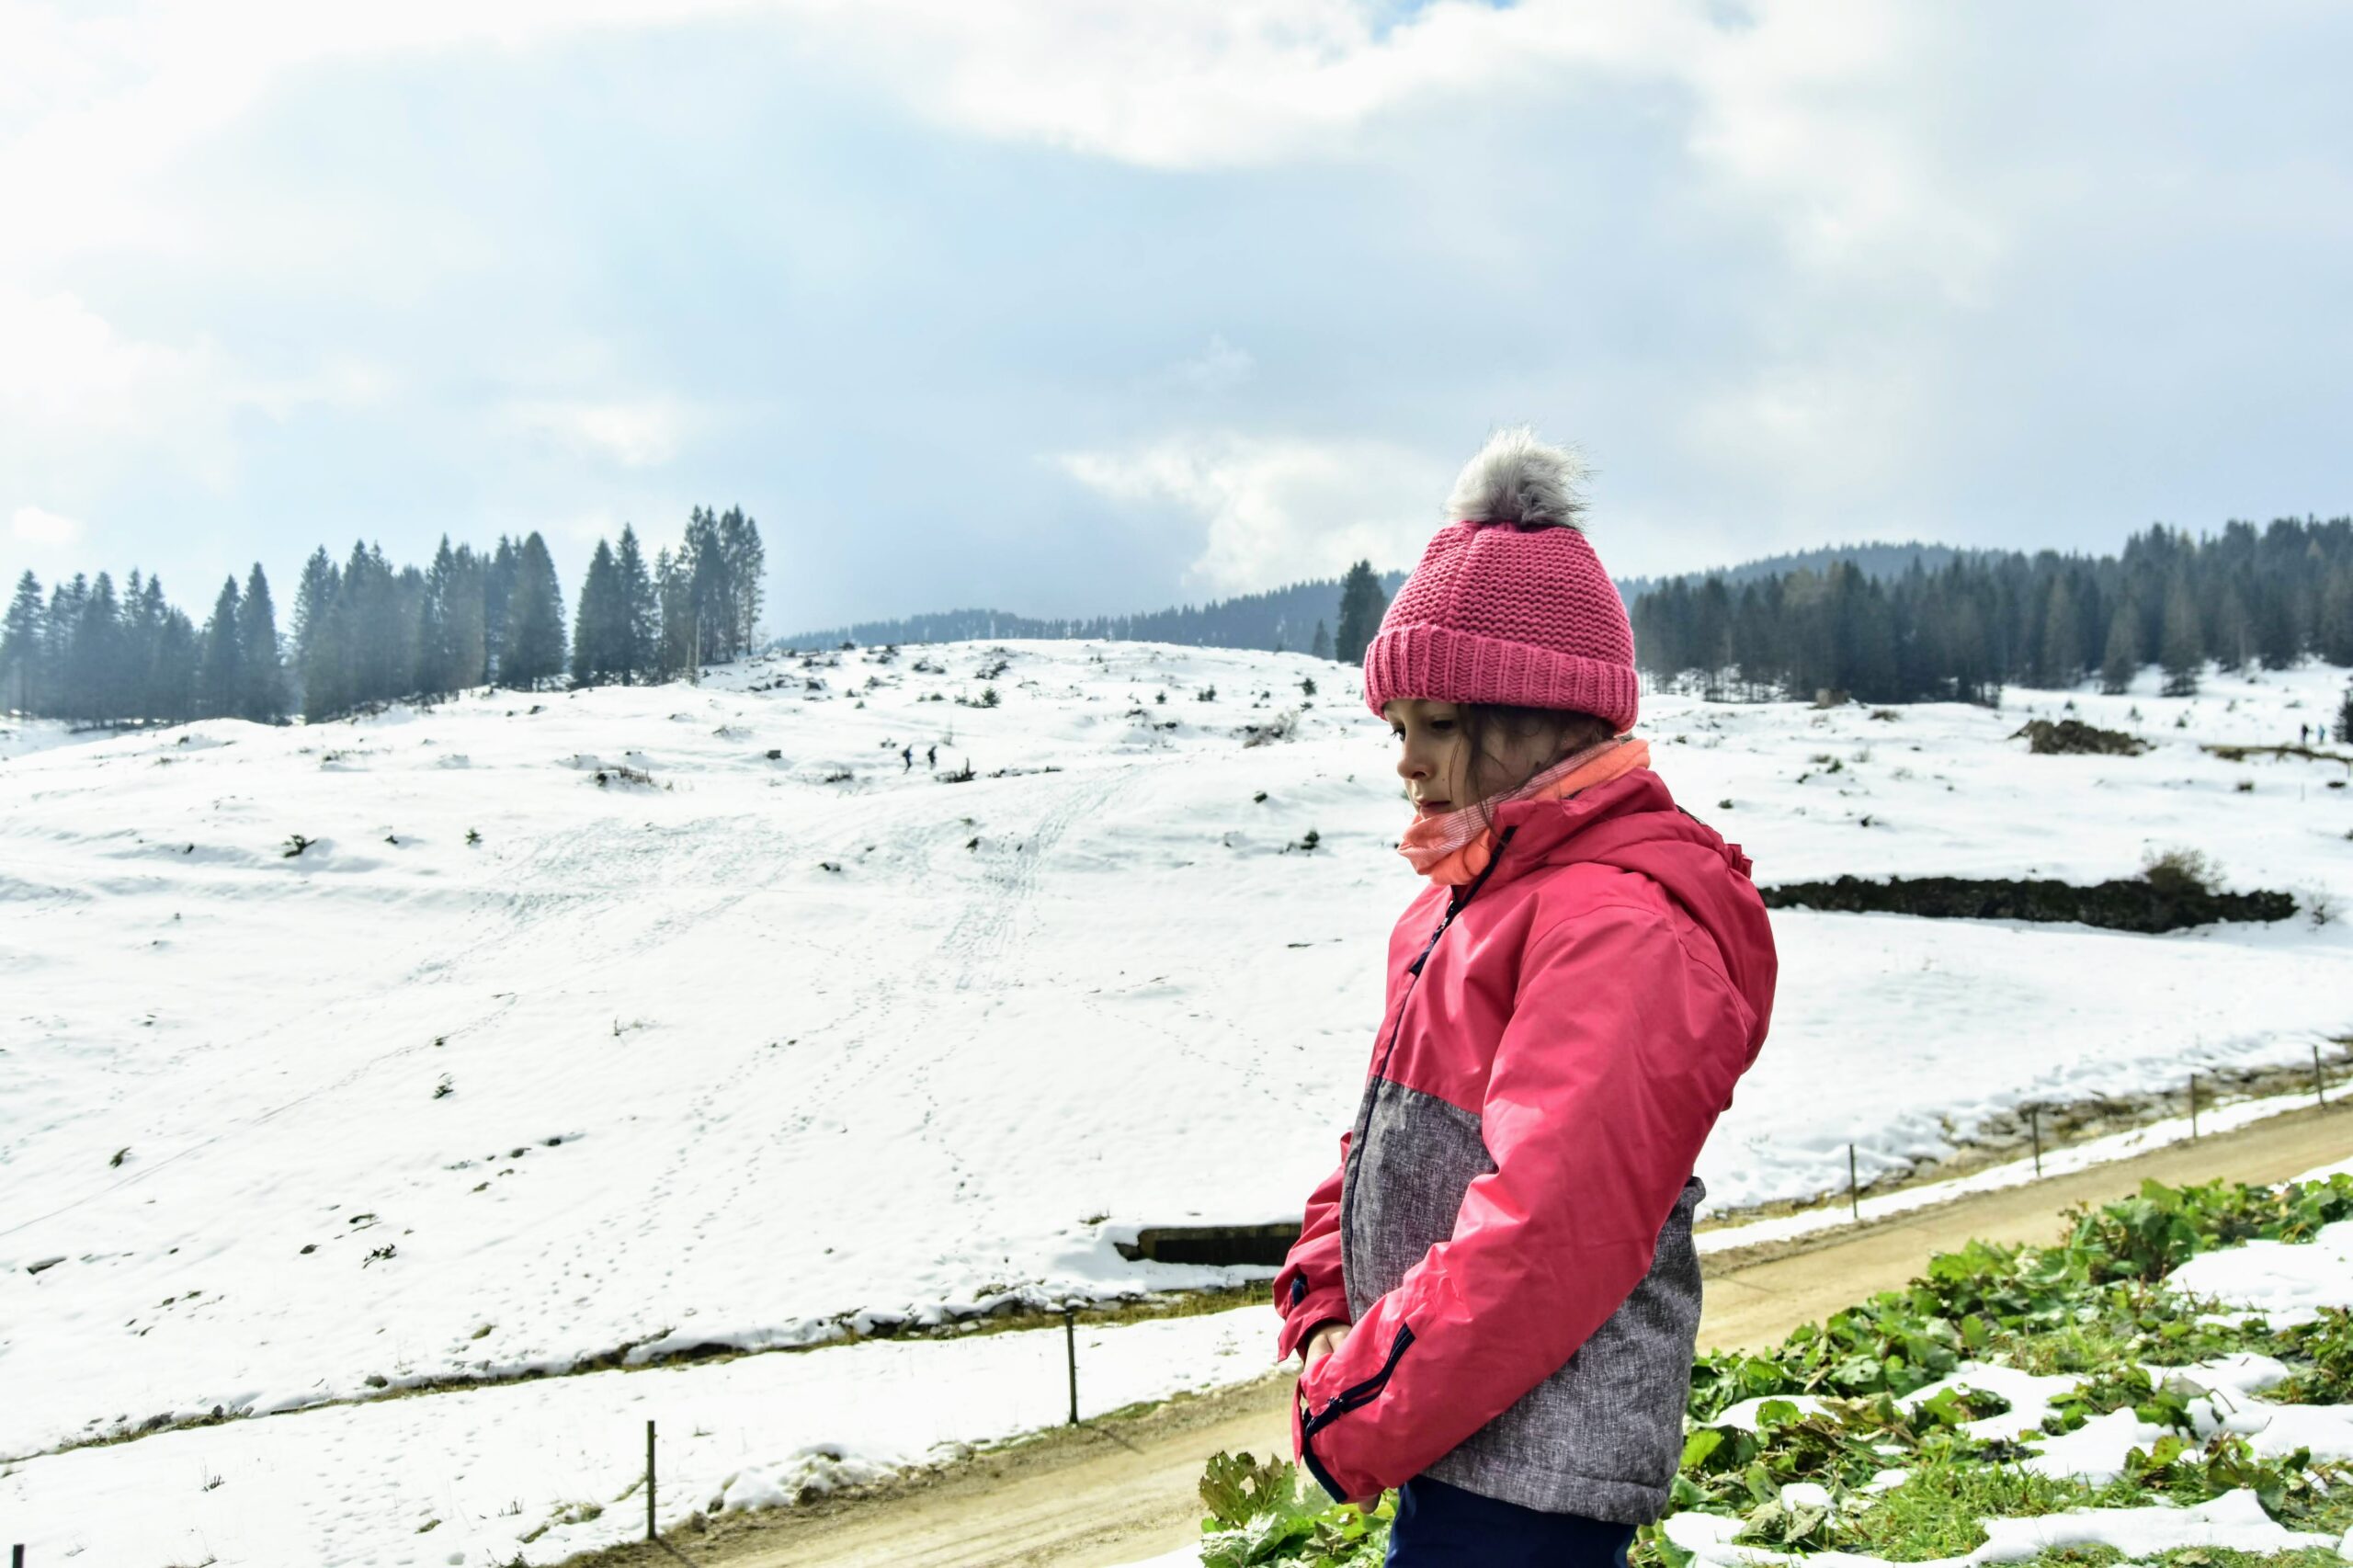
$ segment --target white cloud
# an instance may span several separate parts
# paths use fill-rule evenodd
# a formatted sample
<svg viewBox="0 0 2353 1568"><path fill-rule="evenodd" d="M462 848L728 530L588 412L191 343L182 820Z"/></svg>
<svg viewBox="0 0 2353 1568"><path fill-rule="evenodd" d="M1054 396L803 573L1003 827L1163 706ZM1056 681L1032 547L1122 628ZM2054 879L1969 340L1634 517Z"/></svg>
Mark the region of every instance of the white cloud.
<svg viewBox="0 0 2353 1568"><path fill-rule="evenodd" d="M1864 359L1851 363L1817 360L1777 364L1720 388L1698 392L1677 434L1694 461L1715 470L1721 493L1744 493L1822 524L1824 512L1869 507L1908 474L1915 474L1924 454L1937 449L1932 427L1936 413L1917 373L1902 363Z"/></svg>
<svg viewBox="0 0 2353 1568"><path fill-rule="evenodd" d="M1053 460L1063 472L1108 500L1130 506L1174 506L1198 518L1204 529L1202 550L1188 569L1187 580L1218 595L1256 591L1305 577L1336 574L1356 559L1370 558L1381 568L1411 564L1441 518L1437 515L1451 470L1414 451L1374 441L1318 441L1222 434L1176 437L1124 451L1068 452Z"/></svg>
<svg viewBox="0 0 2353 1568"><path fill-rule="evenodd" d="M1202 393L1212 394L1228 391L1247 381L1256 372L1256 359L1250 353L1230 343L1222 334L1213 334L1200 352L1179 362L1173 372L1176 381Z"/></svg>
<svg viewBox="0 0 2353 1568"><path fill-rule="evenodd" d="M127 338L71 292L34 294L0 286L0 406L11 420L54 425L135 425L158 390L186 382L197 373L205 351L180 349Z"/></svg>
<svg viewBox="0 0 2353 1568"><path fill-rule="evenodd" d="M1686 149L1712 196L1779 228L1794 259L1828 274L1925 278L1954 297L1972 298L2006 249L2005 218L1989 187L1936 152L1941 138L1967 146L1972 99L1950 89L1954 40L1935 16L1855 0L1760 0L1732 19L1720 0L1527 1L1507 6L1445 0L1383 31L1371 8L1347 0L1209 0L1142 6L1085 0L839 0L785 7L892 86L914 110L961 129L1152 167L1201 169L1381 155L1383 122L1433 108L1506 101L1531 107L1578 88L1665 87L1686 105Z"/></svg>
<svg viewBox="0 0 2353 1568"><path fill-rule="evenodd" d="M0 140L0 210L40 216L17 227L17 261L66 258L92 246L176 243L153 188L190 144L234 121L282 77L337 58L407 55L469 43L517 51L595 29L680 28L722 13L765 14L891 89L912 111L987 137L1037 142L1152 168L1200 168L1363 155L1381 121L1416 108L1515 97L1534 104L1579 85L1662 85L1689 101L1689 152L1728 196L1781 222L1801 257L1825 266L1915 265L1949 277L2000 250L1999 222L1930 152L1926 128L1954 107L1944 74L1950 46L1932 17L1856 0L1758 0L1743 22L1722 22L1722 0L1528 0L1508 6L1442 0L1388 29L1358 0L427 0L399 6L330 6L245 0L194 9L160 3L120 15L63 20L49 10L9 23L28 42L0 72L0 120L26 128Z"/></svg>
<svg viewBox="0 0 2353 1568"><path fill-rule="evenodd" d="M691 419L684 405L667 398L628 402L540 401L512 405L508 415L517 426L539 437L575 449L599 455L625 468L654 467L668 462L676 455Z"/></svg>
<svg viewBox="0 0 2353 1568"><path fill-rule="evenodd" d="M17 508L12 518L12 535L17 542L42 547L54 547L73 543L82 536L85 527L78 520L33 506L23 506Z"/></svg>
<svg viewBox="0 0 2353 1568"><path fill-rule="evenodd" d="M83 483L102 478L132 460L162 462L218 490L233 482L237 465L233 426L242 413L279 421L313 405L358 406L381 400L391 384L384 371L348 357L331 357L316 371L298 377L260 377L241 367L209 336L174 345L127 335L71 291L33 292L0 281L0 471L19 483Z"/></svg>

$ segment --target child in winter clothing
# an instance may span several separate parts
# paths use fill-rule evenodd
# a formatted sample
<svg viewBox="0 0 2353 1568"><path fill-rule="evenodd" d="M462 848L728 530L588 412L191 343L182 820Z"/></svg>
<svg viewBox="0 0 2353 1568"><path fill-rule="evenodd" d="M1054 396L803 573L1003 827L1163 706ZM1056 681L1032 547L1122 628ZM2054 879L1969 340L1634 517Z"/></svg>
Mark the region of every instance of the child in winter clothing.
<svg viewBox="0 0 2353 1568"><path fill-rule="evenodd" d="M1639 706L1631 628L1618 592L1583 534L1576 460L1518 429L1501 434L1465 469L1438 530L1365 653L1366 699L1401 739L1400 771L1418 813L1400 847L1430 881L1392 934L1383 1022L1340 1165L1308 1199L1302 1236L1275 1281L1279 1356L1304 1352L1292 1415L1295 1454L1335 1498L1368 1500L1402 1486L1391 1564L1597 1563L1621 1558L1634 1527L1662 1513L1677 1466L1701 1297L1691 1216L1704 1191L1691 1172L1705 1138L1765 1038L1777 969L1772 936L1742 852L1677 806L1631 729Z"/></svg>

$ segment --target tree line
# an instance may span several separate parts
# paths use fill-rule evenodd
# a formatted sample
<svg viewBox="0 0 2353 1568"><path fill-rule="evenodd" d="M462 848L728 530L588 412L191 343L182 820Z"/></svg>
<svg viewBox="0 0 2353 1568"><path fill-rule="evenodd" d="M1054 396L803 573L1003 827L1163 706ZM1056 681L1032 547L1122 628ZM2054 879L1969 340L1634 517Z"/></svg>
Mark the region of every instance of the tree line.
<svg viewBox="0 0 2353 1568"><path fill-rule="evenodd" d="M1148 641L1183 645L1312 653L1322 658L1335 655L1334 628L1343 596L1343 580L1325 577L1219 600L1126 614L1073 618L1040 618L986 608L969 608L852 623L805 631L777 640L778 647L828 648L847 642L868 646L975 640ZM1405 578L1403 571L1375 574L1368 562L1358 565L1372 577L1382 605Z"/></svg>
<svg viewBox="0 0 2353 1568"><path fill-rule="evenodd" d="M1984 551L1950 557L1934 570L1917 560L1893 576L1872 577L1847 561L1730 585L1722 574L1678 576L1641 596L1631 608L1639 665L1654 678L1692 682L1710 695L1808 695L1826 687L1878 703L1939 699L1992 702L2006 684L2062 687L2096 676L2106 692L2120 692L2144 664L2161 664L2167 695L2191 694L2207 659L2228 670L2286 667L2309 655L2337 665L2353 665L2353 518L2274 520L2265 528L2233 520L2218 535L2198 536L2160 525L2129 538L2120 555Z"/></svg>
<svg viewBox="0 0 2353 1568"><path fill-rule="evenodd" d="M632 528L624 526L618 547L598 540L568 630L558 574L538 531L481 551L444 538L427 566L393 566L378 545L358 541L339 563L321 546L302 564L289 636L279 636L273 594L258 562L242 585L227 577L202 628L166 600L160 581L133 569L119 594L108 572L57 584L45 595L32 571L20 576L0 624L0 709L79 722L176 722L219 716L275 722L293 711L317 722L384 701L436 698L487 684L530 690L562 683L663 682L752 651L762 606L765 552L756 522L740 509L694 508L679 547L660 549L649 564Z"/></svg>

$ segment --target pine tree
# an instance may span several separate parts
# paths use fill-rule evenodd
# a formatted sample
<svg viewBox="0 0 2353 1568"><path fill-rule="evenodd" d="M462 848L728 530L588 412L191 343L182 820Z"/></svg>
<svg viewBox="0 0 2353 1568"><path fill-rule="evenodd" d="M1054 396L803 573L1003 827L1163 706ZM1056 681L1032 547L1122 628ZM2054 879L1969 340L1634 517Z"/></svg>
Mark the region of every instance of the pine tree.
<svg viewBox="0 0 2353 1568"><path fill-rule="evenodd" d="M341 574L322 545L307 559L299 583L295 611L294 669L301 687L301 709L306 719L315 722L347 706L347 683L340 635Z"/></svg>
<svg viewBox="0 0 2353 1568"><path fill-rule="evenodd" d="M379 547L357 540L343 567L334 624L346 688L335 710L403 697L410 687L410 639L402 624L400 596L393 569Z"/></svg>
<svg viewBox="0 0 2353 1568"><path fill-rule="evenodd" d="M1312 656L1321 659L1330 659L1333 655L1333 642L1325 622L1320 619L1316 622L1311 643L1310 653Z"/></svg>
<svg viewBox="0 0 2353 1568"><path fill-rule="evenodd" d="M723 562L726 637L724 656L733 659L749 653L756 639L758 620L764 596L765 551L755 521L736 506L718 519L719 548Z"/></svg>
<svg viewBox="0 0 2353 1568"><path fill-rule="evenodd" d="M102 571L92 581L75 629L67 687L74 695L76 716L91 722L105 722L123 713L120 613L110 574Z"/></svg>
<svg viewBox="0 0 2353 1568"><path fill-rule="evenodd" d="M665 681L684 676L692 680L697 673L696 617L690 572L687 564L665 547L657 552L654 579L659 608L660 631L654 662L657 678Z"/></svg>
<svg viewBox="0 0 2353 1568"><path fill-rule="evenodd" d="M1361 560L1349 568L1342 582L1336 654L1342 663L1358 664L1362 661L1366 647L1378 630L1388 601L1369 562Z"/></svg>
<svg viewBox="0 0 2353 1568"><path fill-rule="evenodd" d="M536 530L527 537L517 552L498 683L514 689L532 689L561 676L566 664L563 601L555 570L541 536Z"/></svg>
<svg viewBox="0 0 2353 1568"><path fill-rule="evenodd" d="M633 528L625 524L615 558L623 613L621 653L621 675L626 682L652 678L655 659L655 645L660 634L660 608L654 586Z"/></svg>
<svg viewBox="0 0 2353 1568"><path fill-rule="evenodd" d="M2117 607L2110 617L2100 672L2102 691L2109 695L2121 695L2127 690L2141 664L2135 632L2139 618L2137 606L2129 599Z"/></svg>
<svg viewBox="0 0 2353 1568"><path fill-rule="evenodd" d="M4 619L0 619L0 701L12 698L16 710L28 715L34 712L37 698L42 696L42 656L46 617L40 585L33 572L27 568L20 577Z"/></svg>
<svg viewBox="0 0 2353 1568"><path fill-rule="evenodd" d="M2055 577L2051 581L2041 634L2041 661L2044 676L2052 687L2072 687L2081 677L2081 634L2074 593L2065 578Z"/></svg>
<svg viewBox="0 0 2353 1568"><path fill-rule="evenodd" d="M74 647L89 590L85 576L78 572L70 583L53 584L44 624L44 651L41 662L51 689L44 710L49 716L71 719L79 716Z"/></svg>
<svg viewBox="0 0 2353 1568"><path fill-rule="evenodd" d="M626 664L626 611L616 561L608 545L600 538L584 576L575 616L572 647L573 680L578 686L604 684L619 677Z"/></svg>
<svg viewBox="0 0 2353 1568"><path fill-rule="evenodd" d="M698 506L691 510L678 566L687 582L694 666L724 659L731 645L729 621L736 601L729 579L730 565L715 513Z"/></svg>
<svg viewBox="0 0 2353 1568"><path fill-rule="evenodd" d="M2317 599L2313 642L2314 649L2325 661L2340 665L2353 665L2353 560L2340 563L2329 573Z"/></svg>
<svg viewBox="0 0 2353 1568"><path fill-rule="evenodd" d="M127 578L120 608L118 651L119 684L115 704L106 716L114 719L150 719L153 716L149 700L158 637L166 609L159 581L145 579L135 566Z"/></svg>
<svg viewBox="0 0 2353 1568"><path fill-rule="evenodd" d="M425 575L424 605L419 637L420 686L428 692L443 695L482 683L487 678L484 615L484 574L483 561L467 546L451 547L445 534Z"/></svg>
<svg viewBox="0 0 2353 1568"><path fill-rule="evenodd" d="M2252 619L2240 585L2234 582L2225 584L2217 609L2213 650L2222 668L2234 671L2244 670L2252 660L2255 641Z"/></svg>
<svg viewBox="0 0 2353 1568"><path fill-rule="evenodd" d="M2336 720L2336 739L2341 743L2353 744L2353 686L2348 686L2341 702Z"/></svg>
<svg viewBox="0 0 2353 1568"><path fill-rule="evenodd" d="M484 680L512 685L504 673L507 632L511 617L510 606L518 570L517 551L514 542L502 534L485 565L483 599L485 648Z"/></svg>
<svg viewBox="0 0 2353 1568"><path fill-rule="evenodd" d="M234 717L240 710L245 692L239 627L239 591L233 575L225 578L202 637L198 689L199 701L205 717Z"/></svg>
<svg viewBox="0 0 2353 1568"><path fill-rule="evenodd" d="M284 671L279 647L272 597L262 564L256 561L251 567L238 607L238 638L243 685L238 709L244 717L256 722L275 723L284 717L286 705Z"/></svg>
<svg viewBox="0 0 2353 1568"><path fill-rule="evenodd" d="M2199 619L2186 569L2177 573L2166 597L2160 656L2166 676L2163 689L2165 696L2191 696L2197 691L2203 657Z"/></svg>
<svg viewBox="0 0 2353 1568"><path fill-rule="evenodd" d="M175 607L165 611L157 640L156 672L153 681L150 707L153 716L167 722L184 722L195 716L197 674L200 658L200 639L188 617Z"/></svg>

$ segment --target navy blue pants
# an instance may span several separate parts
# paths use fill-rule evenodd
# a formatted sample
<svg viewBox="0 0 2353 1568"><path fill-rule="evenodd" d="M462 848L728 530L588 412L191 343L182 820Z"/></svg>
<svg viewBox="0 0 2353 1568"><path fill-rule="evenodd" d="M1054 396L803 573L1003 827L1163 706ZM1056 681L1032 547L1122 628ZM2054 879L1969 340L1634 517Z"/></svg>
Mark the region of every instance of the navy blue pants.
<svg viewBox="0 0 2353 1568"><path fill-rule="evenodd" d="M1385 1562L1392 1568L1623 1568L1635 1528L1576 1515L1550 1513L1482 1495L1424 1475L1401 1486Z"/></svg>

